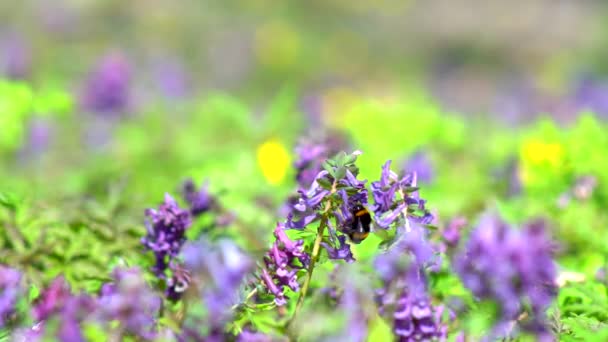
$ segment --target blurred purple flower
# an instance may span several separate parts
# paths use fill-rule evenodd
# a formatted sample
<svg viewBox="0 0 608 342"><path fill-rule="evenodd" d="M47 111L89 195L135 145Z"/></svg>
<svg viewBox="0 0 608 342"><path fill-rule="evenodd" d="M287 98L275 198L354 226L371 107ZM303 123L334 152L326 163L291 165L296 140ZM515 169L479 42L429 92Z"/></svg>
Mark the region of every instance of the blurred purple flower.
<svg viewBox="0 0 608 342"><path fill-rule="evenodd" d="M153 269L154 273L160 278L164 278L168 265L179 253L182 246L186 240L185 232L191 223L191 217L189 212L180 208L175 200L169 194L165 194L164 202L160 205L158 210L152 209L146 209L145 214L149 220L146 220L147 235L142 239L142 243L146 249L154 252L156 259L156 263Z"/></svg>
<svg viewBox="0 0 608 342"><path fill-rule="evenodd" d="M181 299L181 298L190 285L192 281L191 272L180 264L175 262L172 262L169 267L171 271L172 275L167 280L167 286L165 294L168 300L175 301Z"/></svg>
<svg viewBox="0 0 608 342"><path fill-rule="evenodd" d="M432 259L432 249L429 243L421 236L415 233L406 235L407 239L401 240L387 252L376 257L374 265L383 283L383 287L377 290L377 300L380 306L380 313L384 316L390 316L393 323L393 330L399 341L440 340L445 340L447 328L441 321L442 312L443 308L431 305L427 289L426 277L424 273L424 266ZM420 228L417 232L422 233L424 229Z"/></svg>
<svg viewBox="0 0 608 342"><path fill-rule="evenodd" d="M154 78L162 93L166 96L172 98L181 98L186 96L190 90L190 81L183 64L176 59L170 58L163 58L156 62L154 70Z"/></svg>
<svg viewBox="0 0 608 342"><path fill-rule="evenodd" d="M313 130L322 126L323 106L322 100L320 96L316 95L309 95L302 98L300 102L300 108L303 113L308 121L309 125Z"/></svg>
<svg viewBox="0 0 608 342"><path fill-rule="evenodd" d="M374 307L371 303L373 299L373 292L370 286L370 282L362 278L360 272L355 273L356 269L353 270L348 267L344 267L338 278L343 288L341 295L338 299L338 304L337 309L346 314L346 320L342 335L338 340L346 340L355 342L367 340L369 323L372 313L370 309Z"/></svg>
<svg viewBox="0 0 608 342"><path fill-rule="evenodd" d="M430 224L433 220L433 215L425 208L426 200L420 199L417 186L416 188L417 178L416 173L407 174L400 179L397 174L390 170L390 160L383 165L380 180L371 183L371 189L375 204L372 207L375 214L376 222L380 228L388 229L391 224L399 219L407 211L407 217L415 222L423 224Z"/></svg>
<svg viewBox="0 0 608 342"><path fill-rule="evenodd" d="M111 54L104 57L95 68L91 72L86 82L82 102L83 108L94 113L116 116L123 114L127 111L130 104L130 90L131 72L130 67L125 57L120 54Z"/></svg>
<svg viewBox="0 0 608 342"><path fill-rule="evenodd" d="M20 283L21 279L21 273L14 269L1 265L0 266L0 328L4 327L6 319L14 312L17 301L21 293Z"/></svg>
<svg viewBox="0 0 608 342"><path fill-rule="evenodd" d="M31 52L24 39L16 34L14 34L5 39L1 47L3 53L0 57L0 70L1 74L10 79L15 80L21 80L26 79L30 76L31 70Z"/></svg>
<svg viewBox="0 0 608 342"><path fill-rule="evenodd" d="M275 229L274 234L276 240L269 251L264 258L265 267L262 272L262 279L269 292L274 295L276 304L280 306L285 305L287 301L284 295L284 288L288 287L295 292L299 291L299 285L297 281L297 274L298 270L305 268L310 261L310 257L304 250L303 240L291 241L287 236L282 225L279 224Z"/></svg>
<svg viewBox="0 0 608 342"><path fill-rule="evenodd" d="M98 313L101 321L107 323L114 321L120 322L120 328L131 334L147 339L153 338L156 325L155 317L160 309L161 299L147 285L140 270L136 268L123 269L117 267L113 272L113 287L107 287L105 292L100 297L98 301L99 308Z"/></svg>
<svg viewBox="0 0 608 342"><path fill-rule="evenodd" d="M32 309L33 318L37 321L43 321L47 319L52 315L58 312L65 304L71 295L69 286L63 277L59 276L53 280L49 287L44 290L36 301Z"/></svg>
<svg viewBox="0 0 608 342"><path fill-rule="evenodd" d="M461 230L466 226L468 222L465 218L461 216L457 216L450 221L445 229L443 230L442 235L443 240L447 246L452 248L456 247L459 243L461 236Z"/></svg>
<svg viewBox="0 0 608 342"><path fill-rule="evenodd" d="M427 184L432 182L435 175L435 171L431 160L427 152L420 150L412 155L409 159L405 162L403 167L404 173L416 173L418 181Z"/></svg>
<svg viewBox="0 0 608 342"><path fill-rule="evenodd" d="M296 178L299 188L304 189L309 188L316 178L316 177L322 169L322 164L328 157L328 148L323 144L316 144L309 141L302 141L296 146L295 151L296 159L294 162L294 166L296 170Z"/></svg>
<svg viewBox="0 0 608 342"><path fill-rule="evenodd" d="M54 332L57 338L62 341L86 341L82 332L81 323L90 316L96 309L96 302L93 298L86 294L72 295L69 286L62 276L56 278L41 294L39 298L35 301L32 311L33 318L37 321L37 325L33 328L22 332L30 339L35 340L42 337L43 332L46 330L46 321L54 318L58 319L58 329Z"/></svg>
<svg viewBox="0 0 608 342"><path fill-rule="evenodd" d="M502 328L520 315L525 306L530 306L532 317L530 322L522 324L526 328L540 335L548 333L545 321L545 311L555 296L556 292L556 267L552 257L552 244L545 234L544 224L540 221L528 224L521 230L514 229L494 213L486 213L480 220L463 251L455 256L453 265L465 285L480 299L489 299L497 302L501 310L494 333L499 335L504 333Z"/></svg>
<svg viewBox="0 0 608 342"><path fill-rule="evenodd" d="M573 93L575 105L579 111L585 110L589 110L602 117L608 117L608 82L598 80L591 77L583 77L575 87Z"/></svg>
<svg viewBox="0 0 608 342"><path fill-rule="evenodd" d="M82 330L81 324L96 308L96 301L91 297L85 294L81 294L76 296L69 296L59 314L61 322L57 333L57 337L60 341L81 342L87 341Z"/></svg>
<svg viewBox="0 0 608 342"><path fill-rule="evenodd" d="M239 290L246 274L252 270L253 262L243 251L230 240L221 240L214 245L202 239L196 242L190 242L184 246L183 255L185 267L191 271L195 283L199 285L200 294L207 309L207 316L205 323L209 329L209 333L204 340L214 340L223 341L224 326L232 315L231 307L239 302ZM194 336L195 331L188 333Z"/></svg>
<svg viewBox="0 0 608 342"><path fill-rule="evenodd" d="M188 179L183 183L182 188L182 193L184 198L189 205L191 214L195 217L204 213L210 210L215 204L215 200L208 191L209 185L206 181L198 191L192 179Z"/></svg>

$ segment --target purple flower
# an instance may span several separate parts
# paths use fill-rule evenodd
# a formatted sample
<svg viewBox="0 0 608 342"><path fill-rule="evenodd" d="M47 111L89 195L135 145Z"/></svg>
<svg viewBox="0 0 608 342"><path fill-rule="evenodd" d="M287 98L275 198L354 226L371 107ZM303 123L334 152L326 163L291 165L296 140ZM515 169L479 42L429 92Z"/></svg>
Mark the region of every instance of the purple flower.
<svg viewBox="0 0 608 342"><path fill-rule="evenodd" d="M183 183L182 190L183 196L186 201L189 205L191 214L195 217L204 213L210 210L215 204L215 199L211 195L208 190L209 185L207 181L198 191L193 181L194 180L189 179Z"/></svg>
<svg viewBox="0 0 608 342"><path fill-rule="evenodd" d="M101 114L114 115L124 114L130 104L130 85L131 71L126 59L121 54L110 54L102 59L94 70L90 74L85 86L82 103L85 109L92 112Z"/></svg>
<svg viewBox="0 0 608 342"><path fill-rule="evenodd" d="M448 223L447 227L443 230L442 235L443 240L447 246L452 248L457 246L460 240L461 236L461 230L468 224L467 220L463 217L459 216L454 218Z"/></svg>
<svg viewBox="0 0 608 342"><path fill-rule="evenodd" d="M76 296L70 296L66 301L59 315L61 320L57 334L58 339L62 341L78 342L86 340L82 331L81 323L96 309L96 301L91 297L85 294L81 294Z"/></svg>
<svg viewBox="0 0 608 342"><path fill-rule="evenodd" d="M71 295L69 287L64 278L62 276L55 278L48 288L44 290L36 301L34 306L32 309L32 315L36 321L43 321L47 319L52 315L58 312L65 304L65 303Z"/></svg>
<svg viewBox="0 0 608 342"><path fill-rule="evenodd" d="M391 301L390 297L384 296L382 303L382 309L385 310L389 305L394 308L393 315L393 330L399 341L414 341L445 340L447 331L445 326L441 325L441 317L443 313L443 309L441 306L435 307L429 301L428 295L421 293L416 293L405 288L403 288L400 294L395 301Z"/></svg>
<svg viewBox="0 0 608 342"><path fill-rule="evenodd" d="M433 339L444 340L446 335L446 328L441 321L442 308L431 305L427 287L425 269L430 268L437 262L433 247L426 238L426 229L415 223L388 251L377 256L374 261L374 265L383 285L377 292L377 300L380 306L380 313L386 317L390 317L393 323L393 331L400 341L406 341L429 340Z"/></svg>
<svg viewBox="0 0 608 342"><path fill-rule="evenodd" d="M213 245L202 239L196 242L190 242L184 246L183 255L185 267L190 270L195 283L199 285L199 293L207 309L207 316L204 321L210 331L205 340L223 340L224 325L232 317L231 307L239 301L239 290L246 274L252 270L253 263L249 257L230 240L221 240ZM196 334L195 329L187 334ZM202 324L198 322L193 324Z"/></svg>
<svg viewBox="0 0 608 342"><path fill-rule="evenodd" d="M334 274L336 286L341 289L340 294L337 299L337 312L342 312L345 316L345 324L339 335L325 340L342 341L366 341L368 336L368 326L372 316L375 316L375 306L373 302L373 289L370 279L364 276L360 267L355 263L350 265L339 265Z"/></svg>
<svg viewBox="0 0 608 342"><path fill-rule="evenodd" d="M113 288L106 288L105 292L98 300L99 309L98 314L102 322L110 323L115 320L120 322L120 328L131 334L149 339L154 337L154 332L156 324L155 318L160 308L161 299L147 286L140 270L136 268L125 269L117 268L113 272Z"/></svg>
<svg viewBox="0 0 608 342"><path fill-rule="evenodd" d="M30 75L31 71L31 53L30 49L23 38L15 34L7 38L3 43L1 48L3 54L0 58L0 73L10 79L17 80L27 79Z"/></svg>
<svg viewBox="0 0 608 342"><path fill-rule="evenodd" d="M348 149L347 144L339 132L331 132L327 137L319 139L304 139L300 141L295 148L295 153L296 157L294 162L294 166L296 170L296 178L299 189L308 189L316 179L318 174L323 170L323 162L327 159L339 153L340 151Z"/></svg>
<svg viewBox="0 0 608 342"><path fill-rule="evenodd" d="M154 273L160 278L164 278L166 269L173 258L178 255L182 246L186 240L185 232L191 223L191 218L189 212L180 208L175 200L169 194L165 194L165 201L160 205L158 210L152 209L147 209L144 214L150 219L146 221L147 235L141 240L145 248L154 252L156 259L156 263L153 269Z"/></svg>
<svg viewBox="0 0 608 342"><path fill-rule="evenodd" d="M299 285L297 281L297 274L298 270L307 267L311 257L304 251L303 240L291 241L287 236L282 225L279 224L275 229L274 234L276 240L270 250L264 258L265 267L262 272L262 279L269 292L274 295L276 304L280 306L286 304L286 299L284 293L285 287L289 287L292 291L299 292Z"/></svg>
<svg viewBox="0 0 608 342"><path fill-rule="evenodd" d="M344 166L330 166L328 170L323 170L318 173L314 181L308 190L299 189L300 198L292 201L293 205L287 217L286 227L290 229L302 229L321 218L322 214L329 214L337 219L338 230L346 234L350 232L354 218L352 214L356 207L365 207L368 203L368 192L365 186L366 181L361 181L356 178L357 169ZM361 152L357 151L349 155L344 154L343 158L354 161ZM331 212L323 213L329 208Z"/></svg>
<svg viewBox="0 0 608 342"><path fill-rule="evenodd" d="M40 118L33 118L30 124L29 129L29 133L27 150L35 155L39 155L46 151L52 139L53 131L53 126L51 122L47 120Z"/></svg>
<svg viewBox="0 0 608 342"><path fill-rule="evenodd" d="M295 151L296 159L294 162L294 166L296 170L296 178L299 188L309 188L315 180L317 175L322 169L322 164L329 155L327 147L323 144L316 144L309 141L302 141L296 146Z"/></svg>
<svg viewBox="0 0 608 342"><path fill-rule="evenodd" d="M0 329L5 325L5 321L14 312L17 301L21 293L20 283L21 279L21 273L18 271L0 264Z"/></svg>
<svg viewBox="0 0 608 342"><path fill-rule="evenodd" d="M417 173L417 180L423 183L431 183L434 178L434 168L431 160L426 152L422 150L420 150L410 157L405 163L403 169L405 173Z"/></svg>
<svg viewBox="0 0 608 342"><path fill-rule="evenodd" d="M382 228L389 229L390 225L404 215L408 218L416 222L423 224L430 224L433 220L433 215L425 207L426 201L420 198L416 187L417 179L416 173L407 174L400 178L397 174L390 170L391 161L389 160L383 166L380 180L371 183L372 194L374 199L374 203L373 210L375 214L377 225Z"/></svg>
<svg viewBox="0 0 608 342"><path fill-rule="evenodd" d="M172 301L175 301L179 300L190 285L192 280L191 272L180 264L175 262L172 262L169 267L171 271L172 275L167 280L167 288L165 293L167 298Z"/></svg>
<svg viewBox="0 0 608 342"><path fill-rule="evenodd" d="M69 286L63 277L58 277L46 288L35 302L32 312L33 318L37 321L37 325L33 328L22 332L33 340L39 339L46 330L46 321L54 318L58 319L58 326L55 335L59 340L76 342L85 340L81 327L81 323L91 315L96 309L96 302L93 298L86 294L72 295Z"/></svg>
<svg viewBox="0 0 608 342"><path fill-rule="evenodd" d="M155 63L154 72L154 79L163 94L168 97L173 98L181 98L185 96L189 93L191 87L189 78L183 64L177 59L165 57L166 58L161 58Z"/></svg>
<svg viewBox="0 0 608 342"><path fill-rule="evenodd" d="M338 247L336 248L327 243L323 242L321 244L327 251L330 259L336 260L337 259L342 259L350 263L355 261L351 251L350 246L346 241L346 237L343 235L337 237L338 243Z"/></svg>
<svg viewBox="0 0 608 342"><path fill-rule="evenodd" d="M606 117L608 114L608 83L597 80L589 77L584 77L579 83L574 90L574 101L576 106L579 111L584 110L590 110L600 116Z"/></svg>
<svg viewBox="0 0 608 342"><path fill-rule="evenodd" d="M502 334L501 327L518 317L524 309L524 303L530 307L532 316L528 323L524 323L524 328L534 327L535 333L542 335L548 332L545 321L545 311L555 296L556 290L555 280L556 276L556 267L552 258L552 244L545 234L543 223L539 221L528 224L521 230L514 229L493 213L488 213L483 216L469 239L465 249L455 257L453 265L464 283L478 299L489 299L497 302L501 310L494 334Z"/></svg>
<svg viewBox="0 0 608 342"><path fill-rule="evenodd" d="M424 272L424 266L430 260L431 246L419 236L406 240L402 240L386 253L379 255L374 262L376 269L383 283L383 287L377 290L377 297L380 313L384 316L390 318L393 324L393 330L399 341L440 340L445 340L447 327L441 323L442 307L435 307L431 304L427 289L426 278Z"/></svg>
<svg viewBox="0 0 608 342"><path fill-rule="evenodd" d="M314 181L309 190L300 190L298 191L300 195L293 205L287 217L286 227L290 229L302 229L319 219L321 215L317 212L321 209L321 204L331 193L331 191L324 188L316 181ZM324 177L328 175L328 171L321 171L317 177L317 179Z"/></svg>

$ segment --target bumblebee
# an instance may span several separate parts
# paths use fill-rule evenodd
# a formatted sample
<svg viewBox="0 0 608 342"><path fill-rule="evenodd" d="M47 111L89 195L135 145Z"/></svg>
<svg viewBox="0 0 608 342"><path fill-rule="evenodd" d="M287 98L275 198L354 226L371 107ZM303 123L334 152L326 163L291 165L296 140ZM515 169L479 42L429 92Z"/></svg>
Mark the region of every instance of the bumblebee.
<svg viewBox="0 0 608 342"><path fill-rule="evenodd" d="M372 220L369 212L366 208L359 204L358 204L353 207L352 214L353 218L351 223L344 232L350 239L353 243L358 244L367 238L370 232L370 225Z"/></svg>

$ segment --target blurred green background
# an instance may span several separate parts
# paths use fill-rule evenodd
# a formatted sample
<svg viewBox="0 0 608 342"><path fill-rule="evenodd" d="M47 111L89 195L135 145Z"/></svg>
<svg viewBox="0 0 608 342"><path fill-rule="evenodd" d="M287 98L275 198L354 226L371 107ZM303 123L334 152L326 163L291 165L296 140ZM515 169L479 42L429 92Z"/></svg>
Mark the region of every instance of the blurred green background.
<svg viewBox="0 0 608 342"><path fill-rule="evenodd" d="M496 207L514 223L536 216L548 217L561 246L559 258L562 269L580 272L590 279L606 259L608 187L608 137L604 120L608 115L608 4L603 1L549 0L506 1L440 0L416 1L369 0L283 1L261 0L219 1L22 0L0 2L0 65L4 79L0 84L0 203L8 209L0 213L5 229L0 235L0 261L24 269L41 285L62 272L75 288L97 289L113 266L121 263L147 265L153 262L138 249L143 230L143 209L156 206L167 191L178 197L180 182L191 176L198 184L208 178L211 191L238 219L224 231L252 252L267 246L282 203L295 189L293 148L301 137L332 137L344 140L347 147L364 151L359 160L362 178L377 180L383 163L392 158L397 168L417 151L427 153L437 176L420 191L442 223L459 214L472 219L484 208ZM94 71L109 55L119 59L126 70L120 93L129 103L118 113L99 113L86 107L87 82L96 75ZM559 202L586 175L597 180L590 196ZM375 236L354 251L363 260L373 255L380 240ZM459 288L440 288L442 297ZM563 297L560 304L565 316L568 312Z"/></svg>

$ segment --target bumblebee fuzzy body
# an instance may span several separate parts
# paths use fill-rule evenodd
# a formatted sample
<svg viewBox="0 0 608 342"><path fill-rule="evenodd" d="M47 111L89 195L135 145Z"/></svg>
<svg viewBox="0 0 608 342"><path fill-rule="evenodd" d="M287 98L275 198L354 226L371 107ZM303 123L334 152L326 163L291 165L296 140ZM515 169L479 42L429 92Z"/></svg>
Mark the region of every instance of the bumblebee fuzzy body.
<svg viewBox="0 0 608 342"><path fill-rule="evenodd" d="M368 237L370 232L371 216L366 208L360 205L356 205L353 209L352 214L353 218L349 228L348 226L348 231L345 232L349 237L352 242L358 244Z"/></svg>

